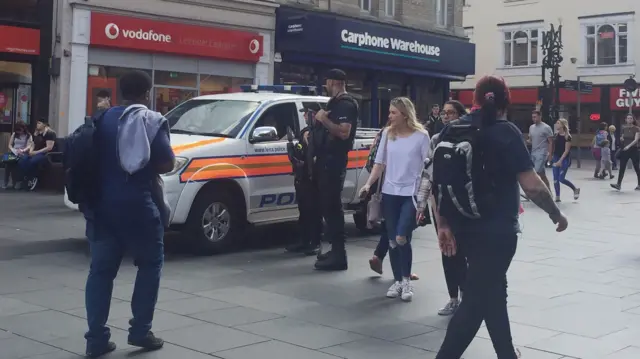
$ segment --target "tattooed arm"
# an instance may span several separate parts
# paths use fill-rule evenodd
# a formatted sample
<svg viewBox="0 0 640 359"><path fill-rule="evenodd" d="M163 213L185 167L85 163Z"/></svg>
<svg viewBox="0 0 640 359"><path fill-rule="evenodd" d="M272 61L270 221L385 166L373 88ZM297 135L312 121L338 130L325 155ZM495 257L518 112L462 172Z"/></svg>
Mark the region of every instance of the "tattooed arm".
<svg viewBox="0 0 640 359"><path fill-rule="evenodd" d="M560 232L565 230L568 225L567 220L555 203L553 197L548 188L543 182L535 171L534 169L518 174L518 181L525 194L530 200L547 213L552 221L558 225L557 230Z"/></svg>

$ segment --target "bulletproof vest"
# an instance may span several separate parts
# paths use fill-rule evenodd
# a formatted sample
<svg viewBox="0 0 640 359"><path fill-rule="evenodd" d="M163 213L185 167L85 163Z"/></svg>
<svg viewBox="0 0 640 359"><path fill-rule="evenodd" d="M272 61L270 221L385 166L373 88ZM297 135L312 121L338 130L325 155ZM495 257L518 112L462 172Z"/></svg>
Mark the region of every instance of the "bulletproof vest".
<svg viewBox="0 0 640 359"><path fill-rule="evenodd" d="M331 136L324 126L320 125L325 135L319 136L324 143L320 144L316 141L316 146L321 146L325 155L329 155L334 152L336 152L336 145L344 146L341 150L347 152L352 149L355 137L357 126L352 126L349 138L345 141ZM337 102L344 101L350 102L355 107L356 115L356 124L359 113L359 106L357 101L352 95L345 93L337 97L332 98L327 105L327 110L331 110L332 105L336 104Z"/></svg>

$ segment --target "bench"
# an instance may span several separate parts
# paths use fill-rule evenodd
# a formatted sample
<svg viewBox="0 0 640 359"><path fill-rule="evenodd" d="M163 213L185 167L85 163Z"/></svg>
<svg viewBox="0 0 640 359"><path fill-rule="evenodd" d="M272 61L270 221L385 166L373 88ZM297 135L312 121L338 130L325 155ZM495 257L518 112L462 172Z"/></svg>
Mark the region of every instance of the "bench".
<svg viewBox="0 0 640 359"><path fill-rule="evenodd" d="M39 179L38 188L43 190L52 191L63 193L64 189L65 179L63 165L63 154L62 150L64 147L64 138L58 138L56 141L56 147L59 151L47 153L47 160L43 165L40 172Z"/></svg>

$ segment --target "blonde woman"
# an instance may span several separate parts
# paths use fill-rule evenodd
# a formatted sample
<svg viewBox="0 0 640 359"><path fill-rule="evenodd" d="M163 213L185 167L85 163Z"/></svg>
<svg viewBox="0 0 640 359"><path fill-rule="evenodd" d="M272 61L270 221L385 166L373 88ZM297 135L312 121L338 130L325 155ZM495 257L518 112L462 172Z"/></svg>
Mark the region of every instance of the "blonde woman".
<svg viewBox="0 0 640 359"><path fill-rule="evenodd" d="M411 284L411 267L412 256L411 239L413 230L417 227L416 216L416 195L424 163L428 156L430 144L429 134L417 120L415 108L412 102L406 97L401 97L391 100L387 129L383 132L372 172L361 192L361 196L368 193L372 184L379 180L384 172L382 188L382 211L386 226L390 249L389 254L395 282L387 291L387 297L392 298L401 297L403 301L411 301L413 297L413 288Z"/></svg>
<svg viewBox="0 0 640 359"><path fill-rule="evenodd" d="M561 202L560 193L560 184L564 184L573 190L575 201L580 197L580 189L575 187L566 177L567 172L571 164L570 153L572 137L570 134L568 122L566 119L559 119L555 125L556 134L553 141L553 152L552 161L554 185L556 198L556 202Z"/></svg>

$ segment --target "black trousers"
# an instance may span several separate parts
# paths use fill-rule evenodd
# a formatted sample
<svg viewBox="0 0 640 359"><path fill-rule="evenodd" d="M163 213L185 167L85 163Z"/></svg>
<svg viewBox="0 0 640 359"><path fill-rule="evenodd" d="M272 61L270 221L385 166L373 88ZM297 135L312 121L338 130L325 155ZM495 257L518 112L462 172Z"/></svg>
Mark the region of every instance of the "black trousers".
<svg viewBox="0 0 640 359"><path fill-rule="evenodd" d="M346 161L344 166L329 168L325 166L320 167L313 173L317 177L322 214L326 225L324 233L325 241L332 243L332 251L338 252L345 252L345 233L344 228L345 222L341 196L344 184L346 173Z"/></svg>
<svg viewBox="0 0 640 359"><path fill-rule="evenodd" d="M504 233L468 232L455 234L458 245L465 253L469 266L464 288L464 297L458 309L449 323L444 341L435 359L460 359L463 354L477 333L483 321L485 322L498 359L517 359L513 346L507 309L507 279L506 274L516 250L517 244L517 236L516 232Z"/></svg>
<svg viewBox="0 0 640 359"><path fill-rule="evenodd" d="M461 246L458 246L456 255L451 257L442 254L442 263L447 287L450 298L459 298L459 293L463 291L463 286L466 278L468 267L467 260L463 252ZM435 214L432 210L433 222L437 235L437 224L435 218Z"/></svg>
<svg viewBox="0 0 640 359"><path fill-rule="evenodd" d="M298 225L299 223L301 244L308 245L318 246L321 240L323 227L321 210L318 205L320 199L317 182L313 182L309 179L300 179L296 178L294 183L299 212Z"/></svg>
<svg viewBox="0 0 640 359"><path fill-rule="evenodd" d="M640 185L640 150L637 148L632 148L628 150L620 152L620 164L617 184L621 185L625 174L628 162L631 161L633 167L636 173L639 187Z"/></svg>

